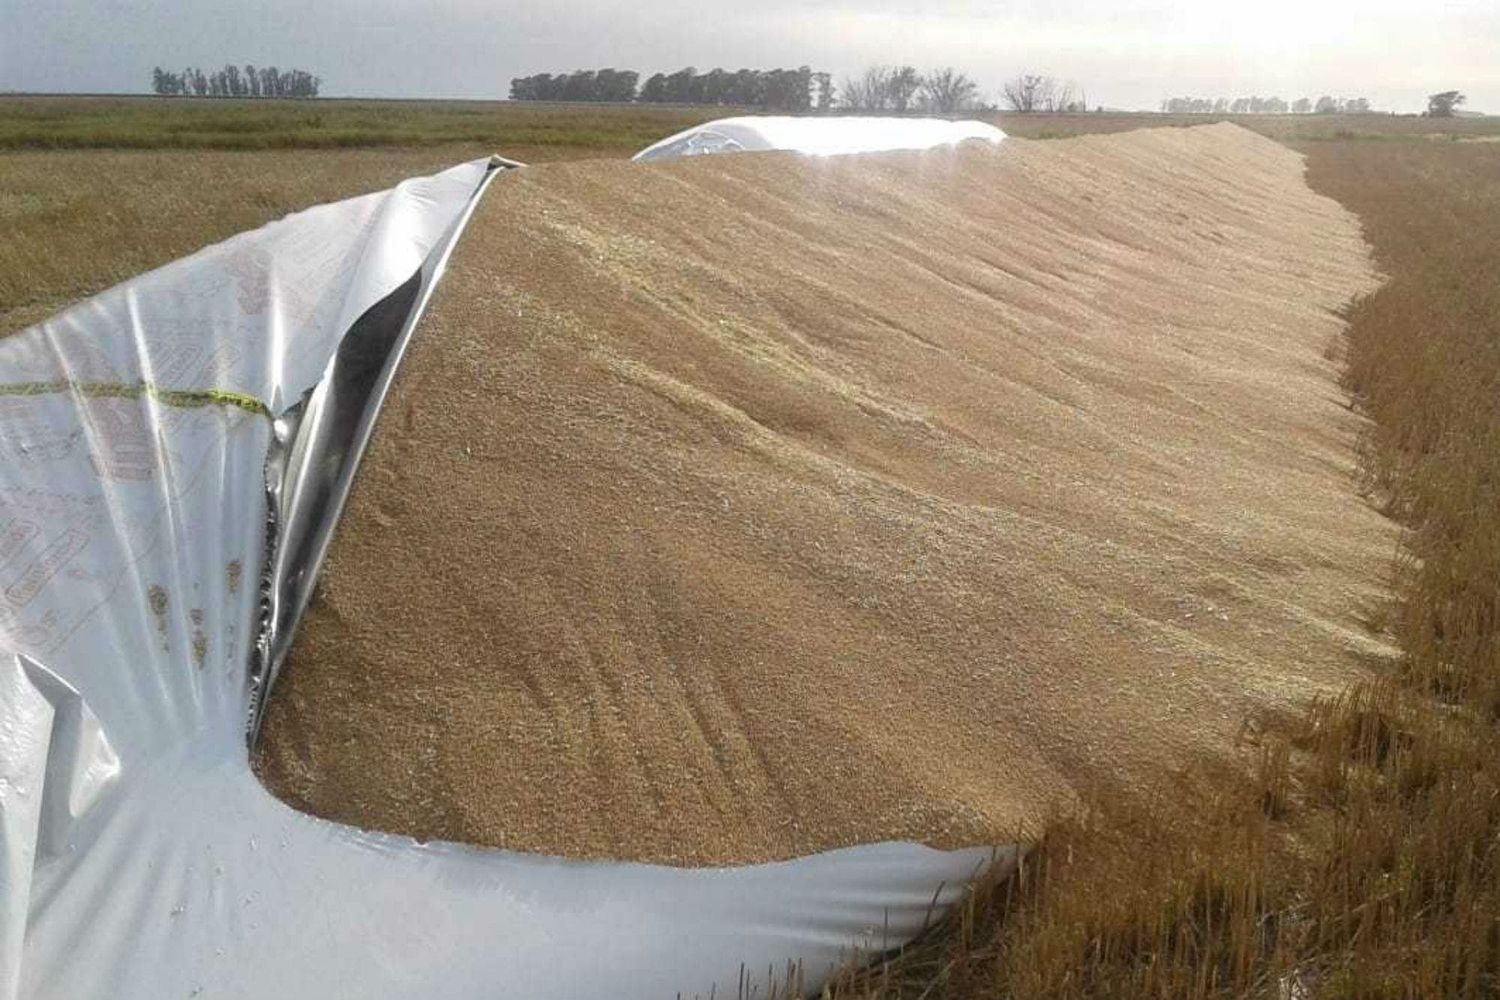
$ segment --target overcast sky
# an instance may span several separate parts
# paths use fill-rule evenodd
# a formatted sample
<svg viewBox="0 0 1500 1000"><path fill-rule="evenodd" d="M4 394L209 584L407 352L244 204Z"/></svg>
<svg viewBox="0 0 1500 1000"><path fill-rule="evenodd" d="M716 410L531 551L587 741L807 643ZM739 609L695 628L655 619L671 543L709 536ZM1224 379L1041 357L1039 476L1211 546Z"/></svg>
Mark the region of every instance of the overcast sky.
<svg viewBox="0 0 1500 1000"><path fill-rule="evenodd" d="M986 3L975 0L638 0L239 0L0 0L0 90L126 92L146 89L153 65L217 67L228 61L307 69L323 77L326 96L504 97L512 76L607 66L650 73L678 68L812 66L842 78L873 62L958 66L993 96L1004 79L1022 71L1076 80L1093 104L1134 109L1154 109L1164 96L1366 96L1381 110L1418 111L1431 91L1457 88L1467 93L1471 109L1500 113L1500 0L1024 0Z"/></svg>

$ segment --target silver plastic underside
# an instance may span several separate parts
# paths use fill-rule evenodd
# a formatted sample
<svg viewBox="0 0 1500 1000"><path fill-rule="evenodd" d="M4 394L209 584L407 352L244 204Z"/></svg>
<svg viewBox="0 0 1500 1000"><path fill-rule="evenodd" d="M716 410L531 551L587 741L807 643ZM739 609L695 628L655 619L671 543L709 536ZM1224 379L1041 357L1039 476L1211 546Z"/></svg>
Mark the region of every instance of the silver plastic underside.
<svg viewBox="0 0 1500 1000"><path fill-rule="evenodd" d="M274 441L267 458L268 524L268 556L261 586L263 619L249 676L251 686L249 740L253 747L263 724L270 693L289 652L355 480L358 469L406 349L472 212L496 174L523 164L493 156L486 177L469 204L415 274L360 317L340 343L323 376L305 399L274 421Z"/></svg>

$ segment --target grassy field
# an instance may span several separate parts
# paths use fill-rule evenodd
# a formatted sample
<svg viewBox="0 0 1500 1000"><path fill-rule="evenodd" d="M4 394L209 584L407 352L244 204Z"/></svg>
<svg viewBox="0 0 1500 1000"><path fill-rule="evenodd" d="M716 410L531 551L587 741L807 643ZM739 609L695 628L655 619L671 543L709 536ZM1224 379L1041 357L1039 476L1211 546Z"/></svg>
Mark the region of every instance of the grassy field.
<svg viewBox="0 0 1500 1000"><path fill-rule="evenodd" d="M482 148L523 160L556 158L548 149L567 156L628 154L665 135L709 119L737 113L736 109L662 105L601 105L467 101L269 100L39 96L0 98L0 150L145 149L287 150L455 146ZM1437 135L1491 135L1500 133L1500 120L1479 118L1435 122L1413 116L1221 116L1283 139ZM1149 126L1198 124L1208 116L1109 113L1065 115L984 114L980 116L1021 137L1045 138L1085 132L1107 132Z"/></svg>
<svg viewBox="0 0 1500 1000"><path fill-rule="evenodd" d="M1406 654L1401 670L1295 716L1245 720L1238 768L1172 775L1146 800L1096 788L1088 811L1056 820L1020 878L974 894L969 904L906 953L845 976L829 993L846 998L1240 997L1292 998L1479 997L1500 994L1500 516L1500 141L1500 119L1434 120L1363 116L1242 119L1307 154L1310 184L1359 213L1389 283L1349 309L1346 390L1373 421L1362 450L1363 490L1407 528L1404 550L1391 567L1399 602L1371 627L1391 632ZM285 212L494 151L521 159L622 155L718 110L569 108L350 102L264 104L38 99L0 101L0 333L33 320L79 296ZM1082 115L1000 120L1012 134L1040 137L1211 120L1197 117Z"/></svg>
<svg viewBox="0 0 1500 1000"><path fill-rule="evenodd" d="M667 106L606 106L453 101L259 100L54 97L0 98L0 150L128 149L284 150L466 146L514 156L524 150L532 159L548 158L544 151L630 153L665 135L719 115L712 108Z"/></svg>

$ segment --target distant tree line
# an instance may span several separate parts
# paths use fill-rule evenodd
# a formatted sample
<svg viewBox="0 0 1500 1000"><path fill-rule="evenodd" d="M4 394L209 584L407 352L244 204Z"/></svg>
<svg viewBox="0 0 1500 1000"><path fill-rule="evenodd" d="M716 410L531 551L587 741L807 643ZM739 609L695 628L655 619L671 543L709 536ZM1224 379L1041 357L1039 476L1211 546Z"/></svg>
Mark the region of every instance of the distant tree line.
<svg viewBox="0 0 1500 1000"><path fill-rule="evenodd" d="M953 114L991 109L973 78L951 66L920 72L911 65L877 65L843 81L841 89L836 90L830 74L803 66L793 69L727 71L719 68L701 73L691 66L669 74L657 73L641 82L639 73L614 69L580 70L564 74L545 73L511 79L510 98L519 101L562 101L663 103L734 106L799 113L840 109L855 112ZM1073 83L1051 77L1027 74L1005 84L1002 95L1011 110L1022 112L1087 112L1087 98Z"/></svg>
<svg viewBox="0 0 1500 1000"><path fill-rule="evenodd" d="M1203 98L1177 97L1164 99L1160 105L1163 112L1182 114L1337 114L1356 114L1369 113L1373 110L1367 98L1337 98L1325 95L1315 101L1305 96L1290 103L1278 97Z"/></svg>
<svg viewBox="0 0 1500 1000"><path fill-rule="evenodd" d="M839 103L841 107L855 111L904 113L911 111L948 114L979 108L981 101L978 85L965 74L951 67L935 69L925 74L908 65L899 66L879 65L867 69L859 77L845 78Z"/></svg>
<svg viewBox="0 0 1500 1000"><path fill-rule="evenodd" d="M187 68L176 74L158 67L153 69L152 85L155 94L165 96L274 98L315 98L319 95L320 78L302 69L280 70L275 67L259 68L247 63L243 68L227 64L223 69L208 73L196 68Z"/></svg>
<svg viewBox="0 0 1500 1000"><path fill-rule="evenodd" d="M582 70L556 75L545 73L511 79L510 98L519 101L556 101L670 103L738 106L795 112L829 109L834 101L830 75L803 66L796 69L740 70L732 72L717 68L700 74L691 66L670 74L656 73L638 87L640 76L636 71L612 69Z"/></svg>
<svg viewBox="0 0 1500 1000"><path fill-rule="evenodd" d="M636 100L639 75L636 71L606 68L598 70L578 70L568 74L545 73L511 79L510 99L520 101L632 102Z"/></svg>
<svg viewBox="0 0 1500 1000"><path fill-rule="evenodd" d="M670 74L655 74L645 81L638 98L642 103L679 103L752 107L793 112L829 109L832 105L834 92L830 75L802 66L795 69L739 70L732 72L717 68L700 74L691 66Z"/></svg>

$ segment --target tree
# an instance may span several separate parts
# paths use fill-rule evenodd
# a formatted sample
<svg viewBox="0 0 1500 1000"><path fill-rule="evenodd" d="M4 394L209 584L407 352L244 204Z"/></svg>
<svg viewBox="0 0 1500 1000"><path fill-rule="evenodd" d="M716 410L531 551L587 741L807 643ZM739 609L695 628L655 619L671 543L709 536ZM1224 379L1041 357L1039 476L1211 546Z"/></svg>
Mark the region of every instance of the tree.
<svg viewBox="0 0 1500 1000"><path fill-rule="evenodd" d="M889 79L889 105L892 110L903 113L910 109L914 98L922 86L922 79L914 67L908 65L895 68L891 73Z"/></svg>
<svg viewBox="0 0 1500 1000"><path fill-rule="evenodd" d="M1339 110L1337 102L1330 96L1325 95L1318 98L1315 105L1314 112L1318 114L1330 114L1335 113Z"/></svg>
<svg viewBox="0 0 1500 1000"><path fill-rule="evenodd" d="M635 100L639 75L636 71L607 69L599 71L597 79L600 90L599 99L604 101L618 103L627 103Z"/></svg>
<svg viewBox="0 0 1500 1000"><path fill-rule="evenodd" d="M1310 99L1306 97L1302 97L1293 102L1291 109L1294 114L1306 114L1310 112L1312 107L1312 103Z"/></svg>
<svg viewBox="0 0 1500 1000"><path fill-rule="evenodd" d="M187 94L191 89L191 72L186 70L179 74L156 67L152 73L152 89L155 94L163 96L177 96Z"/></svg>
<svg viewBox="0 0 1500 1000"><path fill-rule="evenodd" d="M1040 110L1051 84L1049 78L1037 75L1023 74L1002 85L1002 96L1012 111L1030 113Z"/></svg>
<svg viewBox="0 0 1500 1000"><path fill-rule="evenodd" d="M1075 98L1075 89L1073 83L1054 79L1048 77L1048 85L1043 94L1043 101L1041 110L1051 113L1080 110L1079 102Z"/></svg>
<svg viewBox="0 0 1500 1000"><path fill-rule="evenodd" d="M1465 95L1456 90L1429 95L1429 102L1426 114L1431 117L1453 117L1458 106L1466 102Z"/></svg>
<svg viewBox="0 0 1500 1000"><path fill-rule="evenodd" d="M689 66L668 76L666 80L666 100L673 103L696 103L693 82L696 78L696 68Z"/></svg>
<svg viewBox="0 0 1500 1000"><path fill-rule="evenodd" d="M1047 76L1024 74L1002 85L1002 96L1011 110L1024 113L1039 112L1053 113L1086 109L1086 102L1075 99L1075 86L1071 83ZM1172 102L1164 102L1164 106Z"/></svg>
<svg viewBox="0 0 1500 1000"><path fill-rule="evenodd" d="M744 103L798 113L805 113L812 109L814 74L810 67L804 65L794 69L775 69L763 72L743 70L736 76L742 79L739 96L746 99Z"/></svg>
<svg viewBox="0 0 1500 1000"><path fill-rule="evenodd" d="M827 112L832 108L835 100L835 89L832 82L831 74L824 72L819 72L814 74L817 90L816 107L819 112Z"/></svg>
<svg viewBox="0 0 1500 1000"><path fill-rule="evenodd" d="M939 114L952 114L972 108L978 102L979 94L978 86L966 75L951 67L944 67L930 72L923 78L918 96L918 105L922 110Z"/></svg>
<svg viewBox="0 0 1500 1000"><path fill-rule="evenodd" d="M866 69L859 78L846 78L842 88L842 104L845 108L856 111L874 111L887 110L890 90L891 67L886 66L873 66Z"/></svg>
<svg viewBox="0 0 1500 1000"><path fill-rule="evenodd" d="M637 100L644 103L664 103L666 99L666 76L658 72L647 79L640 89ZM524 99L515 93L513 81L512 99Z"/></svg>

